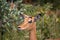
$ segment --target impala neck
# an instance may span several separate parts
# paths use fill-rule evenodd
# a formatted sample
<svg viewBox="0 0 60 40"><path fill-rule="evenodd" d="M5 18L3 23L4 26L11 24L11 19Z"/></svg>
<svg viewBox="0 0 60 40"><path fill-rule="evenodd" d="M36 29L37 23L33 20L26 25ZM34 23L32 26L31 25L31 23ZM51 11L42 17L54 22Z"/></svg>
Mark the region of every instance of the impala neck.
<svg viewBox="0 0 60 40"><path fill-rule="evenodd" d="M36 23L35 25L31 25L35 27L31 30L30 30L29 34L29 38L31 39L28 40L37 40L36 37Z"/></svg>

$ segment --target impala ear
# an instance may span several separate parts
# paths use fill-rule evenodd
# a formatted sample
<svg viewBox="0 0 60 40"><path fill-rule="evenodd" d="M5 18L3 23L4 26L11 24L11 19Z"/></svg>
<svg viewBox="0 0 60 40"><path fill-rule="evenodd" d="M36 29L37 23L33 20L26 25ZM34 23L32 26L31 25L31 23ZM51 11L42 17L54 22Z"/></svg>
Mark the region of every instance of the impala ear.
<svg viewBox="0 0 60 40"><path fill-rule="evenodd" d="M21 13L20 12L20 17L24 19L24 15Z"/></svg>
<svg viewBox="0 0 60 40"><path fill-rule="evenodd" d="M37 14L39 15L35 16L34 20L35 22L40 19L40 17L43 15L41 14Z"/></svg>
<svg viewBox="0 0 60 40"><path fill-rule="evenodd" d="M20 13L20 17L24 18L29 17L23 13Z"/></svg>

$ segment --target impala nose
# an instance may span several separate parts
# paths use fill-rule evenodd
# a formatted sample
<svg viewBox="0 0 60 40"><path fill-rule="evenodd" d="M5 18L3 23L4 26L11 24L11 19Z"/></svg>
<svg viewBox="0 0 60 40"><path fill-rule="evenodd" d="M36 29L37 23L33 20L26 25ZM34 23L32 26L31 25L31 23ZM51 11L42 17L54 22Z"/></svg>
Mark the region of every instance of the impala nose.
<svg viewBox="0 0 60 40"><path fill-rule="evenodd" d="M21 29L21 27L18 27L17 30L20 31Z"/></svg>

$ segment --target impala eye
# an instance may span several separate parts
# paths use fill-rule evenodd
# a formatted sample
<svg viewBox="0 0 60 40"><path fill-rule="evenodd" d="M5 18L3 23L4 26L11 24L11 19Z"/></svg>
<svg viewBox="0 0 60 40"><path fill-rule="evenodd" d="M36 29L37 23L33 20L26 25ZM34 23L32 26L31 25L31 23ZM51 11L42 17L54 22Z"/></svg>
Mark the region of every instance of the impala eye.
<svg viewBox="0 0 60 40"><path fill-rule="evenodd" d="M32 23L32 20L31 20L29 21L28 22L28 23Z"/></svg>

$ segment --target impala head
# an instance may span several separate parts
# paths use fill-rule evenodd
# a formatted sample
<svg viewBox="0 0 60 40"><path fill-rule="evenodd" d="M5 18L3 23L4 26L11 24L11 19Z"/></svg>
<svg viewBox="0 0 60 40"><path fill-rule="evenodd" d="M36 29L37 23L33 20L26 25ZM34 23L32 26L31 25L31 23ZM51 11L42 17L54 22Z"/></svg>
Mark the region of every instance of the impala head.
<svg viewBox="0 0 60 40"><path fill-rule="evenodd" d="M23 14L19 14L24 18L24 22L18 26L18 30L23 30L27 29L30 30L34 28L33 24L34 25L36 25L36 21L40 18L41 14L36 15L38 16L33 17Z"/></svg>

